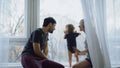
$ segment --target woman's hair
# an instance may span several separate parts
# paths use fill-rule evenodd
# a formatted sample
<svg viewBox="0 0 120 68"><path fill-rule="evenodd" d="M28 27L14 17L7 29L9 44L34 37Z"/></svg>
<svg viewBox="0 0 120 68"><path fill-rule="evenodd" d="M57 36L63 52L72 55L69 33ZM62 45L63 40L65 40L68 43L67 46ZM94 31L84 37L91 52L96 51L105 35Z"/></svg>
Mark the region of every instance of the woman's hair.
<svg viewBox="0 0 120 68"><path fill-rule="evenodd" d="M80 21L80 25L81 23L85 29L84 23L84 19L81 19Z"/></svg>
<svg viewBox="0 0 120 68"><path fill-rule="evenodd" d="M75 28L72 24L68 24L67 26L66 24L66 28L68 28L68 32L73 32Z"/></svg>
<svg viewBox="0 0 120 68"><path fill-rule="evenodd" d="M84 29L84 33L85 31L84 19L81 19L80 21L80 25L82 25Z"/></svg>

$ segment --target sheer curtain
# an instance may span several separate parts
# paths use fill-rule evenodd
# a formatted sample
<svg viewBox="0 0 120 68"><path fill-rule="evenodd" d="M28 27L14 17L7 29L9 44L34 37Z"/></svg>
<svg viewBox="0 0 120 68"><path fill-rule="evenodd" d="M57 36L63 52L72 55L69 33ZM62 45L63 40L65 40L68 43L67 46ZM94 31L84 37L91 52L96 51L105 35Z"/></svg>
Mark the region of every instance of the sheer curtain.
<svg viewBox="0 0 120 68"><path fill-rule="evenodd" d="M9 52L8 54L9 50L9 39L7 35L4 34L6 33L1 33L0 31L0 68L3 67L1 66L5 64L7 66L6 62L7 64L8 62L8 56Z"/></svg>
<svg viewBox="0 0 120 68"><path fill-rule="evenodd" d="M105 0L81 0L82 2L83 9L85 17L84 20L85 18L85 27L87 36L87 40L90 53L91 58L93 65L94 68L111 68L109 58L107 47L106 30L107 32L106 27L106 12L105 14L106 10L105 11L106 7L106 5L105 7L106 3Z"/></svg>
<svg viewBox="0 0 120 68"><path fill-rule="evenodd" d="M7 66L6 63L8 63L8 52L9 52L9 37L8 37L8 33L6 32L6 27L5 27L7 24L4 24L7 19L6 18L8 17L4 15L5 14L5 10L4 9L8 7L5 5L6 0L2 0L0 1L0 68L2 68L4 66L3 64L5 64L5 66ZM8 26L7 27L8 27ZM9 29L9 28L8 29Z"/></svg>

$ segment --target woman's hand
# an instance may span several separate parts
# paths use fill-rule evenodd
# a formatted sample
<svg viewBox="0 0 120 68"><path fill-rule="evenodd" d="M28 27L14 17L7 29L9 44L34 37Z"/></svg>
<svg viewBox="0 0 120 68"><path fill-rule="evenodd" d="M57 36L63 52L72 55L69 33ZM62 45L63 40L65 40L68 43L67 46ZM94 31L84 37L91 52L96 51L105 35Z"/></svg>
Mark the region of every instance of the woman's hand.
<svg viewBox="0 0 120 68"><path fill-rule="evenodd" d="M86 52L85 51L81 51L80 53L79 51L79 55L86 55Z"/></svg>

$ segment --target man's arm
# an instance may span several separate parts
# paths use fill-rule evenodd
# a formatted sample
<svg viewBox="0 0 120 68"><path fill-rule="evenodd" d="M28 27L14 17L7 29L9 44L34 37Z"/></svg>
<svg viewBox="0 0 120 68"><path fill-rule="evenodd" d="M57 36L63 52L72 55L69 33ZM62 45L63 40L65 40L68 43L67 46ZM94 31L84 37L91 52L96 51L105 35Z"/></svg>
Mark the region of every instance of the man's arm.
<svg viewBox="0 0 120 68"><path fill-rule="evenodd" d="M48 42L46 40L46 46L44 51L43 51L46 56L48 56Z"/></svg>
<svg viewBox="0 0 120 68"><path fill-rule="evenodd" d="M36 55L43 58L47 59L47 58L44 53L43 54L40 48L40 44L38 43L33 43L33 49Z"/></svg>

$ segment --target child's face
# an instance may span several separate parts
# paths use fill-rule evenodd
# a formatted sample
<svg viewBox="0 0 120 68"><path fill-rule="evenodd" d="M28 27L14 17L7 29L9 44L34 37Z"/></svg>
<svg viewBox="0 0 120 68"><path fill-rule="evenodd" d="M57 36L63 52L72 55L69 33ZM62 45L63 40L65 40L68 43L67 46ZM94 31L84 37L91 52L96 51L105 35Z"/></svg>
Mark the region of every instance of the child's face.
<svg viewBox="0 0 120 68"><path fill-rule="evenodd" d="M67 32L68 31L68 27L66 27Z"/></svg>
<svg viewBox="0 0 120 68"><path fill-rule="evenodd" d="M68 32L68 28L66 26L64 32L66 35Z"/></svg>
<svg viewBox="0 0 120 68"><path fill-rule="evenodd" d="M66 31L68 32L68 27L66 25L65 30Z"/></svg>

